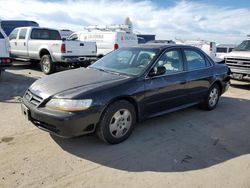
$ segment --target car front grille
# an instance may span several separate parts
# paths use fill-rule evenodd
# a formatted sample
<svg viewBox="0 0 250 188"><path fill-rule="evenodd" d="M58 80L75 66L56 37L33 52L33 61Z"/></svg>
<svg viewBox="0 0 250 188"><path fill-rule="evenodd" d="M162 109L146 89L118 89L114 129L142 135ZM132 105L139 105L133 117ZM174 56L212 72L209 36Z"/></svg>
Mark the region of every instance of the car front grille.
<svg viewBox="0 0 250 188"><path fill-rule="evenodd" d="M29 90L26 90L28 91L24 94L26 95L24 96L27 101L32 104L32 105L37 106L43 101L43 100L44 99L39 96L33 93Z"/></svg>
<svg viewBox="0 0 250 188"><path fill-rule="evenodd" d="M231 68L242 68L248 70L250 70L250 59L244 58L226 58L225 62L226 62L227 65Z"/></svg>

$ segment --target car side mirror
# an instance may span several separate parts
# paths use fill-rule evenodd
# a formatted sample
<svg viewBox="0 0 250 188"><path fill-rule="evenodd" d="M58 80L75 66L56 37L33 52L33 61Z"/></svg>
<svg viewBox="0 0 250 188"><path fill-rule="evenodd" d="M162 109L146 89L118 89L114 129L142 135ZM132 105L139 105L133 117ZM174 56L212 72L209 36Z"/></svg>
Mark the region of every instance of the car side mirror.
<svg viewBox="0 0 250 188"><path fill-rule="evenodd" d="M149 73L149 76L152 77L162 75L166 73L166 68L163 66L157 66L159 67L155 67L152 69L151 70Z"/></svg>

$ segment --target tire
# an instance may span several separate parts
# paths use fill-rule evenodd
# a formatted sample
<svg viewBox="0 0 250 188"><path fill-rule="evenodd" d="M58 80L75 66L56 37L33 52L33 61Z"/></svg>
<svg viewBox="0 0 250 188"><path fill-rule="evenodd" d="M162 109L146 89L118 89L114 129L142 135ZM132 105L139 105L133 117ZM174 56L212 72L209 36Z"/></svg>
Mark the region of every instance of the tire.
<svg viewBox="0 0 250 188"><path fill-rule="evenodd" d="M54 62L52 60L50 55L43 55L40 61L41 70L42 70L44 74L48 75L54 73L56 70L56 66Z"/></svg>
<svg viewBox="0 0 250 188"><path fill-rule="evenodd" d="M115 102L109 106L108 107L104 112L100 120L100 122L97 128L96 132L98 137L102 140L110 144L117 144L127 139L131 134L136 122L136 116L135 109L133 105L127 101L123 100L121 100Z"/></svg>
<svg viewBox="0 0 250 188"><path fill-rule="evenodd" d="M221 94L221 90L218 84L213 84L209 90L208 94L207 95L204 100L205 101L201 104L201 108L209 111L215 109L217 105Z"/></svg>

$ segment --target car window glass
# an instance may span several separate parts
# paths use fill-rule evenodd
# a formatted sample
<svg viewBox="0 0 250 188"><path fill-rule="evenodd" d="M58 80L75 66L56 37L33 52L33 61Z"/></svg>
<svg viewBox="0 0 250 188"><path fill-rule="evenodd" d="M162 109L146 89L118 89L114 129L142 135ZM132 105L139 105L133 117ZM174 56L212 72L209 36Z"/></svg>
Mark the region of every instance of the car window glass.
<svg viewBox="0 0 250 188"><path fill-rule="evenodd" d="M77 34L74 34L72 35L67 39L72 40L77 40L78 39Z"/></svg>
<svg viewBox="0 0 250 188"><path fill-rule="evenodd" d="M158 52L158 50L156 49L149 49L131 48L125 49L127 48L123 48L116 50L108 54L90 66L90 68L94 68L103 70L107 71L111 71L124 74L131 75L138 75L145 71L146 69L152 61Z"/></svg>
<svg viewBox="0 0 250 188"><path fill-rule="evenodd" d="M177 50L170 50L172 51L168 51L162 55L158 62L157 61L156 67L163 66L166 68L166 73L164 74L170 74L168 73L183 71L183 64L180 52Z"/></svg>
<svg viewBox="0 0 250 188"><path fill-rule="evenodd" d="M206 67L206 62L204 58L201 54L196 51L192 50L184 50L184 51L186 58L187 62L188 70L193 70L202 68Z"/></svg>
<svg viewBox="0 0 250 188"><path fill-rule="evenodd" d="M17 38L18 29L14 29L16 30L13 30L9 36L9 40L12 40Z"/></svg>
<svg viewBox="0 0 250 188"><path fill-rule="evenodd" d="M123 64L130 64L132 59L133 53L130 51L123 51L117 55L117 62Z"/></svg>
<svg viewBox="0 0 250 188"><path fill-rule="evenodd" d="M229 48L228 52L232 52L234 48Z"/></svg>
<svg viewBox="0 0 250 188"><path fill-rule="evenodd" d="M61 40L61 36L59 32L55 30L50 30L49 32L50 36L50 40Z"/></svg>
<svg viewBox="0 0 250 188"><path fill-rule="evenodd" d="M227 53L227 48L225 47L217 47L216 50L217 53Z"/></svg>
<svg viewBox="0 0 250 188"><path fill-rule="evenodd" d="M19 34L19 39L25 39L26 34L27 30L28 29L21 29L20 33Z"/></svg>

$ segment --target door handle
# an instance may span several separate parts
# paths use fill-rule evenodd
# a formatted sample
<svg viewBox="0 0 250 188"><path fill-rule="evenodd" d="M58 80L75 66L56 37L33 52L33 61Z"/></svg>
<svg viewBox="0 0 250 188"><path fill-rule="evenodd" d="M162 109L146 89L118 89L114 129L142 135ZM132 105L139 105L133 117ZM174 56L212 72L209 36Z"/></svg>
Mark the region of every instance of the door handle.
<svg viewBox="0 0 250 188"><path fill-rule="evenodd" d="M84 46L84 43L80 43L80 46Z"/></svg>
<svg viewBox="0 0 250 188"><path fill-rule="evenodd" d="M187 83L187 81L183 81L179 83L183 85Z"/></svg>
<svg viewBox="0 0 250 188"><path fill-rule="evenodd" d="M24 42L24 46L26 46L26 42Z"/></svg>
<svg viewBox="0 0 250 188"><path fill-rule="evenodd" d="M13 43L16 45L14 46L17 46L17 42Z"/></svg>

